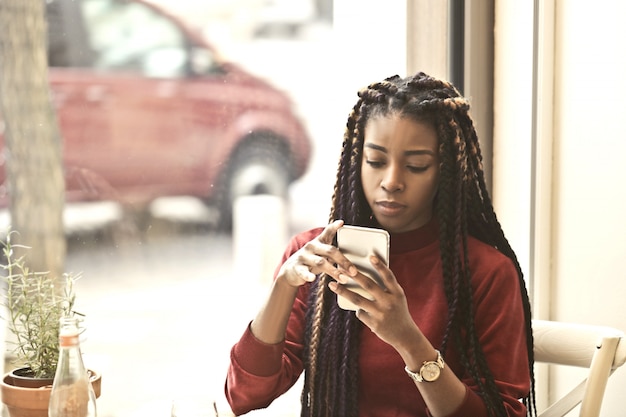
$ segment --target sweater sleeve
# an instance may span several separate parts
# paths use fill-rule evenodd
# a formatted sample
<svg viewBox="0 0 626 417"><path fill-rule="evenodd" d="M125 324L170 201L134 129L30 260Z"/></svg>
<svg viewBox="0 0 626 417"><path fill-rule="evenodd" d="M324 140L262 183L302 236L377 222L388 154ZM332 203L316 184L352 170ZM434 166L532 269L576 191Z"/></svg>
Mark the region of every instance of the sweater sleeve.
<svg viewBox="0 0 626 417"><path fill-rule="evenodd" d="M463 401L456 411L446 417L456 417L479 416L487 415L487 410L485 404L477 393L473 391L466 387L466 393ZM432 417L430 412L427 408L426 413L428 417Z"/></svg>
<svg viewBox="0 0 626 417"><path fill-rule="evenodd" d="M277 344L266 344L255 338L248 326L238 343L231 349L231 362L228 370L225 388L226 397L234 414L240 415L252 410L269 406L273 400L288 390L295 382L302 371L302 362L298 355L299 347L295 346L288 348L288 343L284 341Z"/></svg>
<svg viewBox="0 0 626 417"><path fill-rule="evenodd" d="M284 341L276 344L267 344L257 339L252 333L249 325L245 330L239 341L235 344L231 350L229 367L227 373L225 387L225 395L233 412L237 415L243 414L255 409L268 407L274 399L286 392L297 380L303 370L302 356L303 352L303 333L308 293L308 285L304 284L299 290L290 315ZM315 229L297 236L290 242L283 256L281 264L303 245L322 231Z"/></svg>

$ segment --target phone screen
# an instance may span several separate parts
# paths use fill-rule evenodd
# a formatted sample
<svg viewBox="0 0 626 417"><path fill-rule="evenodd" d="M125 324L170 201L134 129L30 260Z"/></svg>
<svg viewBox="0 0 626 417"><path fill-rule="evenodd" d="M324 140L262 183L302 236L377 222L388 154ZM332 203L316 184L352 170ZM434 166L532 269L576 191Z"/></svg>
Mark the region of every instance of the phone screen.
<svg viewBox="0 0 626 417"><path fill-rule="evenodd" d="M382 285L380 278L371 264L369 260L370 255L375 254L379 256L387 265L389 261L389 234L386 230L380 229L346 225L340 228L337 233L337 237L338 247L342 252L357 268L362 273L375 281L378 285ZM346 284L348 289L361 295L371 300L372 296L355 282L350 282ZM357 310L358 307L343 297L338 296L338 305L342 308L348 310Z"/></svg>

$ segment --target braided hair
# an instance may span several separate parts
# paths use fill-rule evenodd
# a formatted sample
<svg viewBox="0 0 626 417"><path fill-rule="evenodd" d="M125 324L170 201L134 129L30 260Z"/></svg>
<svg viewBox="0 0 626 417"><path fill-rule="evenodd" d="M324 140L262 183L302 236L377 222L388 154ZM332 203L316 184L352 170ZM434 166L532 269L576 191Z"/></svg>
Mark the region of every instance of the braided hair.
<svg viewBox="0 0 626 417"><path fill-rule="evenodd" d="M469 104L451 84L421 73L405 78L394 76L370 85L358 93L359 98L348 117L329 219L343 219L346 224L376 226L376 221L366 200L361 182L361 163L366 123L373 117L394 115L432 124L436 129L439 141L440 171L438 192L435 198L434 213L439 223L439 234L444 286L449 312L441 350L456 349L462 364L476 384L490 414L494 416L506 416L503 403L476 334L467 245L468 234L494 247L511 259L517 271L524 309L531 390L524 400L529 416L536 415L534 379L534 362L530 304L520 265L496 217L485 182L478 140L469 111ZM357 416L359 323L354 313L338 307L328 285L330 277L321 274L311 286L305 329L305 378L302 396L302 417Z"/></svg>

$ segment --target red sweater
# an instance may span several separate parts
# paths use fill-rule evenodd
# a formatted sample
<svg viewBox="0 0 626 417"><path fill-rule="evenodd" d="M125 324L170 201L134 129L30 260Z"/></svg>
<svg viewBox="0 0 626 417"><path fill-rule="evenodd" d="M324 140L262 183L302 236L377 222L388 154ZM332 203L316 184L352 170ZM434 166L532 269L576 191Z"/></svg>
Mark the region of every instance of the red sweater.
<svg viewBox="0 0 626 417"><path fill-rule="evenodd" d="M509 416L526 416L526 409L518 399L526 396L529 392L530 382L523 309L516 270L510 260L495 249L471 237L468 244L476 317L476 331ZM248 327L231 352L231 360L225 386L226 396L234 413L240 415L253 409L266 407L295 383L303 369L302 359L305 306L309 285L300 288L289 320L285 341L275 345L264 344L253 336ZM417 230L391 236L390 266L406 295L411 313L416 323L435 348L439 347L445 331L448 307L443 287L442 271L436 221L432 222ZM359 417L387 416L408 417L429 415L424 402L413 381L406 375L401 357L394 349L365 328L361 335L359 363ZM457 354L449 351L444 358L446 363L468 387L464 402L452 416L474 417L487 416L485 406L477 392L477 387L461 365ZM282 261L320 233L322 229L314 229L295 236L288 246Z"/></svg>

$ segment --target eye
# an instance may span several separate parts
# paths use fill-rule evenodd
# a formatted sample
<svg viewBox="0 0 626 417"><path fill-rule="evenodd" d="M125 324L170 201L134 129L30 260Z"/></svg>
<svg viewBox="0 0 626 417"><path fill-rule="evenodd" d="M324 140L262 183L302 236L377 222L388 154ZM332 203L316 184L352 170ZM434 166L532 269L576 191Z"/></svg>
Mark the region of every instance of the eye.
<svg viewBox="0 0 626 417"><path fill-rule="evenodd" d="M425 172L427 169L428 171L429 166L407 166L407 168L410 172L414 173L418 173Z"/></svg>
<svg viewBox="0 0 626 417"><path fill-rule="evenodd" d="M385 162L383 161L366 159L366 163L373 168L379 168L383 166L384 166Z"/></svg>

